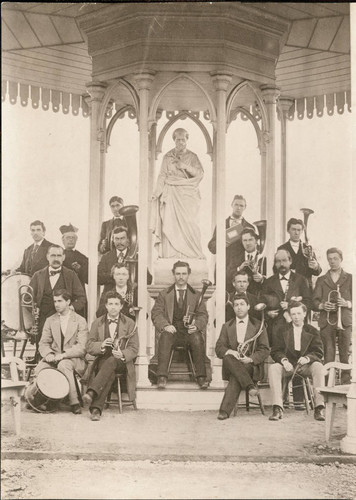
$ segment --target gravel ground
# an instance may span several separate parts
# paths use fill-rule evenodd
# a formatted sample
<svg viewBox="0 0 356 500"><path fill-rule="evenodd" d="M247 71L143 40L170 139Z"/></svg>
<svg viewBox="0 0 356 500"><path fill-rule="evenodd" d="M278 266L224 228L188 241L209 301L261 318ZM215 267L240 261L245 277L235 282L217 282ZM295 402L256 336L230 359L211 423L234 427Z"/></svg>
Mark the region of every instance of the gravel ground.
<svg viewBox="0 0 356 500"><path fill-rule="evenodd" d="M35 461L3 460L2 465L2 499L131 499L188 498L192 499L209 498L249 498L338 499L356 499L356 465L335 464L324 465L309 464L197 462L143 461L126 462L51 460Z"/></svg>

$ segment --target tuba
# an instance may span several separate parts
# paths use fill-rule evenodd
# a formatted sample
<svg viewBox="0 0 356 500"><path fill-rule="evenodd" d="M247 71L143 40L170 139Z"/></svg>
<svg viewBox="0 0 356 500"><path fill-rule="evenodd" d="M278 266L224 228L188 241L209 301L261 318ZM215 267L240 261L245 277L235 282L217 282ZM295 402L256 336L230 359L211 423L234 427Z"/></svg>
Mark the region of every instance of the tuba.
<svg viewBox="0 0 356 500"><path fill-rule="evenodd" d="M129 234L130 244L127 255L125 260L128 264L129 268L130 280L132 284L136 282L136 275L138 259L137 256L138 252L138 248L137 225L136 214L139 208L137 205L130 205L123 207L119 210L120 215L124 216L128 227Z"/></svg>
<svg viewBox="0 0 356 500"><path fill-rule="evenodd" d="M300 209L304 216L304 228L305 246L303 249L303 253L308 260L309 261L316 258L315 253L312 247L309 243L307 232L307 228L309 216L315 212L311 209L306 208L302 208Z"/></svg>
<svg viewBox="0 0 356 500"><path fill-rule="evenodd" d="M264 317L264 309L266 308L266 304L262 303L259 303L253 308L257 311L262 311L262 318L260 327L257 333L251 338L241 343L237 346L237 351L239 358L240 359L244 358L252 343L252 349L251 353L254 352L257 339L262 334L264 327L265 320Z"/></svg>
<svg viewBox="0 0 356 500"><path fill-rule="evenodd" d="M194 311L192 312L189 311L190 307L188 305L185 316L188 318L184 322L184 326L187 328L192 324L195 317L204 299L204 296L208 287L212 285L211 281L207 279L203 279L202 282L203 286L202 289L201 294L197 303Z"/></svg>

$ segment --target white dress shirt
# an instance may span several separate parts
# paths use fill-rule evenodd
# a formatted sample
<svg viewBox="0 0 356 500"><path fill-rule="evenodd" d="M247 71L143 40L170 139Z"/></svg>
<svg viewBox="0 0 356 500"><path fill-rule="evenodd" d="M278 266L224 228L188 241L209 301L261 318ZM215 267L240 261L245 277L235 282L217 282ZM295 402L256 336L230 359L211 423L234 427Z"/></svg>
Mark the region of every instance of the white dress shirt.
<svg viewBox="0 0 356 500"><path fill-rule="evenodd" d="M253 252L249 253L246 251L245 252L245 261L254 260L256 260L257 252L258 254L257 249Z"/></svg>
<svg viewBox="0 0 356 500"><path fill-rule="evenodd" d="M60 276L60 272L59 273L57 272L55 275L51 276L49 275L50 285L51 283L51 288L53 289L57 282ZM51 271L61 271L62 268L56 269L49 267L49 274Z"/></svg>
<svg viewBox="0 0 356 500"><path fill-rule="evenodd" d="M289 272L287 274L283 276L284 275L279 274L279 278L282 289L284 293L286 292L287 288L289 285L289 283L291 271L287 271ZM286 278L287 279L282 279L282 278Z"/></svg>
<svg viewBox="0 0 356 500"><path fill-rule="evenodd" d="M180 298L179 290L184 290L183 297L183 301L184 301L186 293L187 287L183 288L181 288L175 287L176 295L177 302L179 302L179 296Z"/></svg>
<svg viewBox="0 0 356 500"><path fill-rule="evenodd" d="M235 225L239 225L242 224L242 218L238 219L230 216L229 221L229 227L231 227Z"/></svg>
<svg viewBox="0 0 356 500"><path fill-rule="evenodd" d="M111 339L114 340L115 336L116 336L116 332L118 324L119 323L111 323L107 326L109 327L109 331ZM116 317L118 318L111 318L107 317L108 321L112 320L116 320L119 321L119 316Z"/></svg>
<svg viewBox="0 0 356 500"><path fill-rule="evenodd" d="M121 251L117 249L116 250L118 260L120 256L121 253L124 261L125 260L128 249L127 248Z"/></svg>
<svg viewBox="0 0 356 500"><path fill-rule="evenodd" d="M296 351L301 351L301 342L302 326L298 327L294 325L293 325L294 343L294 347Z"/></svg>
<svg viewBox="0 0 356 500"><path fill-rule="evenodd" d="M65 314L59 314L60 324L61 330L64 336L65 336L67 328L70 315L69 311L68 313L64 315Z"/></svg>
<svg viewBox="0 0 356 500"><path fill-rule="evenodd" d="M248 314L245 318L241 319L240 319L236 317L236 329L237 339L239 344L244 342L246 334L247 327L248 321Z"/></svg>
<svg viewBox="0 0 356 500"><path fill-rule="evenodd" d="M295 254L297 254L299 250L300 246L300 241L296 242L292 242L290 239L290 244Z"/></svg>

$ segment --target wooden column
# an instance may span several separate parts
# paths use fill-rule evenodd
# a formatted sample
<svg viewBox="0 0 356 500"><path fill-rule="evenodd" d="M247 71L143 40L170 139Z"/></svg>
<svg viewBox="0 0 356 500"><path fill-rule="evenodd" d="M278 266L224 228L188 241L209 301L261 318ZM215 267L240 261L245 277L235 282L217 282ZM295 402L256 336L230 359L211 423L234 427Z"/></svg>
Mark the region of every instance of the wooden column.
<svg viewBox="0 0 356 500"><path fill-rule="evenodd" d="M280 97L278 101L278 106L281 125L281 210L280 219L281 229L279 237L281 242L284 241L286 229L286 225L287 221L286 219L287 205L288 191L287 176L287 118L288 112L290 108L294 102L294 99L290 97Z"/></svg>
<svg viewBox="0 0 356 500"><path fill-rule="evenodd" d="M140 151L139 196L139 209L138 213L139 241L138 282L138 305L142 308L140 312L138 327L140 346L139 355L137 360L138 374L138 387L146 387L151 385L148 376L148 354L147 350L149 330L147 323L147 306L148 302L147 281L148 253L149 232L148 227L148 220L149 206L148 197L149 175L149 156L148 105L149 90L154 77L152 73L145 72L137 75L135 79L139 93L140 106L139 115Z"/></svg>
<svg viewBox="0 0 356 500"><path fill-rule="evenodd" d="M231 81L231 75L220 73L212 74L216 95L217 118L215 139L216 137L216 165L216 253L216 323L214 345L220 333L222 325L225 323L225 304L226 300L225 296L226 282L226 247L225 224L225 199L226 141L227 120L226 119L226 96L228 87ZM220 370L221 362L218 358L214 357L213 362L213 385L222 385L221 374Z"/></svg>
<svg viewBox="0 0 356 500"><path fill-rule="evenodd" d="M97 284L98 246L101 220L99 207L102 205L101 201L103 194L102 177L103 161L103 144L105 131L101 129L101 125L99 120L101 109L101 103L105 93L106 84L99 82L91 82L87 84L87 90L90 96L90 161L89 184L89 208L88 221L90 228L88 239L89 269L88 288L88 323L90 324L95 318L95 314L97 307Z"/></svg>
<svg viewBox="0 0 356 500"><path fill-rule="evenodd" d="M267 110L269 125L268 130L265 135L266 157L266 166L265 170L266 180L266 218L268 222L268 237L266 243L266 252L268 267L267 274L270 274L273 265L274 255L276 249L277 237L277 229L280 225L279 218L277 222L276 205L279 211L280 196L280 189L277 189L276 180L276 117L276 102L279 95L279 89L273 86L264 85L261 89L262 94Z"/></svg>
<svg viewBox="0 0 356 500"><path fill-rule="evenodd" d="M352 322L353 326L352 337L352 378L350 388L347 397L347 434L341 441L341 450L345 453L356 454L356 299L356 280L353 278L353 290L352 288L353 303ZM352 159L349 170L349 178L352 183L351 187L352 193L356 193L356 176L351 167L356 164L356 145L355 140L356 120L356 116L355 112L356 108L356 34L355 30L356 24L356 4L350 4L351 44L351 100L353 113L351 113L351 130L353 130L352 139ZM351 240L355 242L356 236L356 200L354 195L352 198L352 212L351 216L352 226L352 236Z"/></svg>
<svg viewBox="0 0 356 500"><path fill-rule="evenodd" d="M260 151L261 157L261 188L260 197L261 195L260 201L261 205L260 210L260 219L267 219L267 203L266 199L267 189L266 163L267 150L265 141L261 141Z"/></svg>

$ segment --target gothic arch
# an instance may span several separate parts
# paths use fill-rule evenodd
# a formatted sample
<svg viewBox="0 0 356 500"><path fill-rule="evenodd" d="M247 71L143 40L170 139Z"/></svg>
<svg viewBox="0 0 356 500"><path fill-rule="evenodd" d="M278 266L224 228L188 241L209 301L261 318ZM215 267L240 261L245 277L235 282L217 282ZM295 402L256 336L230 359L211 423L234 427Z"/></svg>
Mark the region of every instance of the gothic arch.
<svg viewBox="0 0 356 500"><path fill-rule="evenodd" d="M235 109L233 115L232 113L232 118L228 123L228 127L230 126L232 119L238 115L240 113L246 116L251 122L255 130L257 138L258 147L261 153L264 145L263 136L262 132L257 120L248 110L240 106Z"/></svg>
<svg viewBox="0 0 356 500"><path fill-rule="evenodd" d="M133 105L126 105L119 109L114 115L111 119L106 129L106 146L110 146L110 140L112 131L115 124L117 120L123 116L126 112L130 113L130 112L137 117L136 111Z"/></svg>
<svg viewBox="0 0 356 500"><path fill-rule="evenodd" d="M226 110L227 122L227 126L228 126L233 103L237 95L243 88L248 87L251 89L255 96L259 106L261 112L262 126L262 133L269 131L269 123L267 111L261 94L258 88L255 87L251 82L246 80L242 82L233 88L230 93L227 100Z"/></svg>
<svg viewBox="0 0 356 500"><path fill-rule="evenodd" d="M139 115L139 98L135 89L131 84L122 78L120 78L115 82L108 87L105 93L103 100L101 104L101 108L99 120L99 126L101 129L105 129L105 117L107 108L114 94L114 91L122 84L129 92L133 100L133 107L135 108L137 118Z"/></svg>

